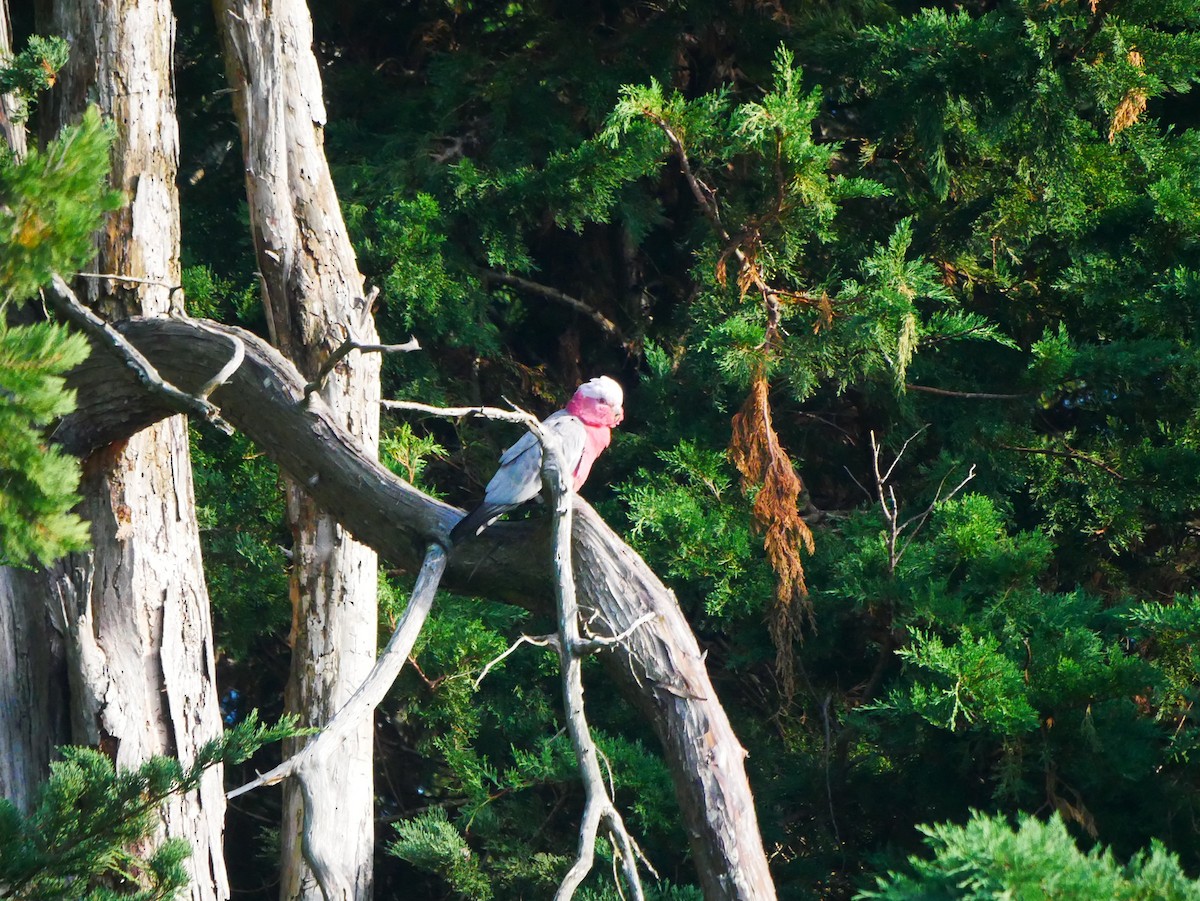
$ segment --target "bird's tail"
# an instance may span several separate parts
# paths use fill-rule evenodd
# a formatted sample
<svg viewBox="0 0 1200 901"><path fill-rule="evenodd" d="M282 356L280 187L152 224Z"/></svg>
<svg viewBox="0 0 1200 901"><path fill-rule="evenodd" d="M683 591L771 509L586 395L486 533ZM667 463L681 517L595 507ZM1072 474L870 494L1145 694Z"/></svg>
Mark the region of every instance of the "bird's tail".
<svg viewBox="0 0 1200 901"><path fill-rule="evenodd" d="M512 505L498 504L489 504L485 502L469 513L453 527L450 537L452 543L457 544L479 534L508 510L512 508Z"/></svg>

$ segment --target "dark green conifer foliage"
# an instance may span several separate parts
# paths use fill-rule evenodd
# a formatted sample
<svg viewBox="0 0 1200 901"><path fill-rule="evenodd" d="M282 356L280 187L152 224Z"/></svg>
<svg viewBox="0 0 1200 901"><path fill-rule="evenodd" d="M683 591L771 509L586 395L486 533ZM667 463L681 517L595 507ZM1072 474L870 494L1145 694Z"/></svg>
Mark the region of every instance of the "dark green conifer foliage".
<svg viewBox="0 0 1200 901"><path fill-rule="evenodd" d="M282 720L274 726L262 725L253 713L219 738L203 745L187 768L173 758L153 757L134 770L115 770L109 756L88 748L61 748L62 759L52 763L50 779L41 787L32 813L23 816L9 801L0 798L0 897L26 901L112 901L119 898L137 901L166 901L187 885L189 876L182 863L190 852L185 841L173 838L142 852L153 837L159 804L172 793L195 790L205 770L217 764L236 764L245 761L266 744L302 733L292 721Z"/></svg>
<svg viewBox="0 0 1200 901"><path fill-rule="evenodd" d="M78 465L47 442L44 432L53 421L73 409L73 397L64 387L62 375L87 355L87 341L54 323L8 324L7 317L16 304L32 299L54 272L71 273L93 254L92 236L105 212L116 207L119 199L107 188L108 134L94 108L42 151L32 150L22 162L0 150L0 564L25 565L34 560L49 562L86 544L86 525L70 511L77 501ZM39 84L38 75L21 76L22 64L47 74L41 63L46 59L59 60L58 44L32 46L1 73L13 87Z"/></svg>
<svg viewBox="0 0 1200 901"><path fill-rule="evenodd" d="M584 492L670 582L698 630L723 700L747 749L762 824L782 898L846 898L918 847L917 822L965 821L969 810L1058 814L1065 824L1019 832L1066 872L1077 867L1065 837L1104 845L1123 861L1158 838L1190 874L1200 870L1196 725L1200 478L1198 230L1200 226L1200 2L732 2L629 3L405 4L360 1L314 4L330 92L329 143L364 267L381 287L379 319L389 341L417 334L427 351L387 360L388 394L451 404L511 397L544 414L562 403L580 378L607 371L626 382L629 416ZM387 880L426 879L430 896L540 896L561 870L574 838L552 679L540 652L518 652L474 691L473 675L519 633L548 629L492 603L446 600L417 655L382 718L387 815L404 822ZM797 501L816 543L804 562L813 619L795 646L794 697L783 689L765 619L777 581L725 448L757 366L766 375L775 431L806 488ZM455 503L474 501L511 433L497 427L412 420L393 439L395 465ZM596 671L587 685L606 742L640 749L617 783L624 804L652 806L653 743ZM693 882L683 841L657 824L661 810L641 823L653 861L678 885ZM768 284L785 292L773 341L763 293L741 283L733 245L749 250ZM881 445L883 470L906 447L883 490L912 521L893 547L871 458L871 432ZM661 124L676 133L695 175L715 192L726 239L697 200ZM253 274L225 270L229 254L190 249L239 295ZM562 292L617 326L609 333L591 316L499 274ZM1008 829L991 820L975 845L1002 846ZM933 503L962 478L973 464L977 476L953 501ZM225 179L236 195L242 174L234 165L205 176Z"/></svg>
<svg viewBox="0 0 1200 901"><path fill-rule="evenodd" d="M1082 853L1058 816L1046 822L1022 815L1015 830L1001 817L990 817L975 812L964 826L946 824L920 827L933 854L932 861L914 857L909 860L911 873L893 873L879 880L877 889L858 893L856 899L888 901L951 901L1000 901L1010 899L1044 899L1048 901L1075 901L1082 898L1109 899L1116 901L1193 901L1200 898L1200 883L1186 876L1177 858L1156 841L1147 852L1136 855L1125 865L1118 863L1109 850L1097 848Z"/></svg>

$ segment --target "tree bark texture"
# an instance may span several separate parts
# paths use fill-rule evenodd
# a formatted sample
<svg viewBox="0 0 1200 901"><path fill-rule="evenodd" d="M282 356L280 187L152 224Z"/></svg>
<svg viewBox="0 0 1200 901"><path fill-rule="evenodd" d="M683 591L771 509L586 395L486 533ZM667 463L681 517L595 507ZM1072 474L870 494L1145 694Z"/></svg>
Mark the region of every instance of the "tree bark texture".
<svg viewBox="0 0 1200 901"><path fill-rule="evenodd" d="M50 628L44 603L44 584L37 574L13 568L0 567L0 742L0 795L26 814L32 807L38 786L45 781L54 747L67 741L69 733L66 723L66 677L61 665L64 659L61 637Z"/></svg>
<svg viewBox="0 0 1200 901"><path fill-rule="evenodd" d="M209 605L200 554L186 418L177 415L96 452L84 460L80 512L91 524L92 553L68 556L50 571L49 609L67 636L73 742L100 745L122 767L132 767L155 754L175 755L187 766L198 747L221 734ZM81 279L77 289L110 320L132 315L160 316L180 307L179 206L177 189L178 135L172 77L175 23L167 0L52 0L43 28L68 40L72 56L43 107L48 131L77 120L88 103L96 103L114 126L111 182L126 195L127 205L109 217L98 239L96 271L141 280ZM229 898L222 846L225 806L220 768L209 771L198 791L169 800L162 809L164 835L186 838L192 849L190 898L199 901Z"/></svg>
<svg viewBox="0 0 1200 901"><path fill-rule="evenodd" d="M303 0L214 0L241 135L251 222L271 339L309 380L315 377L324 361L348 338L367 345L379 341L323 151L324 107L309 12ZM292 668L285 699L287 711L301 715L304 725L323 726L362 683L374 664L377 646L377 562L374 550L358 542L313 501L304 482L288 481L288 513L295 540L290 587L293 601ZM373 723L367 717L347 739L318 784L310 785L316 810L308 811L308 842L342 867L336 883L352 887L347 898L363 901L371 896L373 848ZM378 453L380 357L353 352L326 380L320 393L339 424L355 436L368 455ZM282 899L318 900L321 892L302 856L303 799L291 780L284 787ZM301 739L284 748L290 754L304 743Z"/></svg>
<svg viewBox="0 0 1200 901"><path fill-rule="evenodd" d="M742 749L717 698L698 645L674 597L633 551L580 499L574 515L574 560L580 604L586 615L600 610L599 630L618 635L647 612L655 617L603 656L611 676L650 718L665 748L706 899L762 901L776 897L760 837ZM232 335L244 342L246 357L240 369L211 396L226 418L296 480L306 485L315 501L389 561L415 572L429 541L443 542L462 512L425 495L393 475L359 447L320 398L303 401L305 381L277 352L249 333L225 325L143 319L120 324L123 332L177 387L194 391L230 360ZM549 537L545 523L497 523L481 538L453 550L444 583L448 588L549 610L553 593ZM80 409L56 431L56 440L80 454L162 414L161 402L149 395L119 360L99 348L72 378L79 389Z"/></svg>

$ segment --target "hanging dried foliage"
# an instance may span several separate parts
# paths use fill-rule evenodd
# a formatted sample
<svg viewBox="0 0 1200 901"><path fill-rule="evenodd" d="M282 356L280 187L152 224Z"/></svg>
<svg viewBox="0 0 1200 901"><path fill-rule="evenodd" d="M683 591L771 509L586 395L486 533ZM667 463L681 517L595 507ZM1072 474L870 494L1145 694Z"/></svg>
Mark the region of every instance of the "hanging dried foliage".
<svg viewBox="0 0 1200 901"><path fill-rule="evenodd" d="M743 490L749 493L757 487L752 510L754 526L764 534L764 547L776 577L776 592L769 618L771 637L776 649L776 666L785 696L790 698L795 691L792 648L806 620L811 623L812 611L800 554L801 546L811 555L814 549L812 533L800 515L798 501L803 486L774 430L769 403L769 387L764 366L753 377L750 393L740 411L733 418L729 456L741 475Z"/></svg>
<svg viewBox="0 0 1200 901"><path fill-rule="evenodd" d="M1110 127L1108 137L1110 143L1114 141L1117 134L1136 123L1147 106L1147 96L1145 90L1140 87L1133 87L1126 92L1116 109ZM1141 69L1144 65L1144 59L1137 50L1130 50L1127 59L1134 67Z"/></svg>

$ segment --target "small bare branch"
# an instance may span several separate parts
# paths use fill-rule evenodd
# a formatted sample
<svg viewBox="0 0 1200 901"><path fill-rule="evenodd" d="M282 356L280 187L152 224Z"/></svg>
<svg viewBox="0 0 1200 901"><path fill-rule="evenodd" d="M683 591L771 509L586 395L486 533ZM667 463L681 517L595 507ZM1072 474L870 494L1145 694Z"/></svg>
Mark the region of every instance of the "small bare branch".
<svg viewBox="0 0 1200 901"><path fill-rule="evenodd" d="M79 301L77 297L60 275L54 274L44 294L54 309L117 357L136 374L139 381L152 393L163 398L167 405L178 412L198 416L212 423L228 435L234 430L220 417L220 411L203 396L196 396L180 390L165 380L149 360L108 323Z"/></svg>
<svg viewBox="0 0 1200 901"><path fill-rule="evenodd" d="M209 329L203 322L197 321L197 325L206 330L219 335L229 341L232 347L232 355L229 361L210 379L197 389L197 396L204 399L208 398L214 390L226 382L237 370L245 359L245 345L237 336Z"/></svg>
<svg viewBox="0 0 1200 901"><path fill-rule="evenodd" d="M887 537L889 574L894 574L900 562L915 538L938 504L951 499L961 491L976 475L976 467L972 463L965 478L948 493L943 496L943 491L948 475L941 480L932 502L923 510L901 521L900 516L900 506L890 481L892 474L911 442L929 426L924 426L906 440L885 473L881 471L880 459L881 453L874 432L869 432L878 501L888 529ZM905 532L909 532L901 545L900 538Z"/></svg>
<svg viewBox="0 0 1200 901"><path fill-rule="evenodd" d="M588 638L581 638L575 646L576 652L580 654L592 654L610 648L621 643L641 627L655 619L656 614L648 612L637 618L627 629L616 635L610 636L595 636Z"/></svg>
<svg viewBox="0 0 1200 901"><path fill-rule="evenodd" d="M315 378L306 385L304 396L305 401L313 393L320 390L330 374L345 357L355 350L365 353L406 353L422 349L419 343L415 337L402 344L364 344L348 338L326 359Z"/></svg>
<svg viewBox="0 0 1200 901"><path fill-rule="evenodd" d="M627 885L635 901L643 901L644 895L637 867L639 853L605 785L597 751L584 710L584 692L580 649L587 645L580 635L580 612L576 594L571 548L573 492L560 440L537 425L530 426L543 447L543 481L551 496L553 509L552 544L558 614L558 632L562 687L567 730L576 756L586 798L575 861L560 884L554 901L569 901L593 867L596 841L600 827L604 826L618 856Z"/></svg>
<svg viewBox="0 0 1200 901"><path fill-rule="evenodd" d="M576 311L591 319L603 332L624 346L628 346L629 343L617 325L602 313L583 301L558 289L523 278L496 270L488 269L483 271L484 278L488 281L516 288L528 293L535 294Z"/></svg>
<svg viewBox="0 0 1200 901"><path fill-rule="evenodd" d="M1040 455L1080 461L1101 469L1121 481L1125 481L1127 477L1103 461L1093 456L1081 452L1069 447L1065 450L1025 447L1005 445L999 445L1003 449L1024 454Z"/></svg>
<svg viewBox="0 0 1200 901"><path fill-rule="evenodd" d="M168 288L169 298L173 298L174 294L184 288L181 284L175 285L159 280L107 273L77 272L78 277L109 280L113 281Z"/></svg>
<svg viewBox="0 0 1200 901"><path fill-rule="evenodd" d="M272 785L294 775L304 783L306 773L317 770L328 757L337 750L343 740L380 703L395 680L407 659L429 613L447 561L446 551L440 544L429 544L409 602L390 640L365 680L322 730L299 752L250 782L227 793L227 798L232 799L263 785ZM310 805L306 804L306 835Z"/></svg>
<svg viewBox="0 0 1200 901"><path fill-rule="evenodd" d="M529 425L531 422L535 424L539 421L530 414L522 411L506 410L500 408L484 406L456 407L441 407L412 401L384 400L380 403L385 409L426 413L447 418L458 418L470 416Z"/></svg>
<svg viewBox="0 0 1200 901"><path fill-rule="evenodd" d="M1016 393L964 392L909 383L905 385L906 390L939 396L966 399L997 400L1016 400L1029 398L1032 394L1026 393Z"/></svg>
<svg viewBox="0 0 1200 901"><path fill-rule="evenodd" d="M557 646L557 636L536 636L522 635L510 645L508 649L492 660L485 666L473 683L473 687L477 689L492 668L496 666L513 653L523 644L530 644L537 647Z"/></svg>

